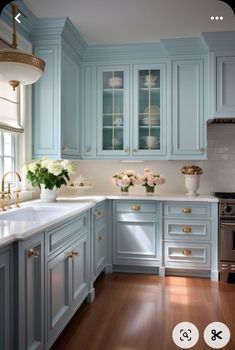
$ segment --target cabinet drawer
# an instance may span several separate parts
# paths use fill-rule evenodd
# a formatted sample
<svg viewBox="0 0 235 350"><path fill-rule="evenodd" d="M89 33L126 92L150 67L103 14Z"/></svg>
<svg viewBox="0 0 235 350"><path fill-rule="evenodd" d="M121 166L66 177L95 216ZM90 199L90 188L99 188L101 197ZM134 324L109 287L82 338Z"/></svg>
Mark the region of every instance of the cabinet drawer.
<svg viewBox="0 0 235 350"><path fill-rule="evenodd" d="M164 216L167 217L178 217L197 218L210 217L211 213L210 208L210 204L200 203L194 204L196 203L189 202L185 202L183 203L168 203L164 204Z"/></svg>
<svg viewBox="0 0 235 350"><path fill-rule="evenodd" d="M52 230L48 231L46 236L47 244L47 254L49 255L61 248L66 244L71 242L72 240L77 238L82 235L82 234L88 230L89 221L88 218L88 213L85 213L80 216L79 217L65 223L60 226L55 228Z"/></svg>
<svg viewBox="0 0 235 350"><path fill-rule="evenodd" d="M202 220L175 220L169 219L164 221L164 237L166 240L170 240L174 239L175 240L188 241L199 240L201 241L210 240L210 221Z"/></svg>
<svg viewBox="0 0 235 350"><path fill-rule="evenodd" d="M206 268L210 268L210 244L185 243L165 243L165 267L178 267L195 269Z"/></svg>
<svg viewBox="0 0 235 350"><path fill-rule="evenodd" d="M105 218L105 204L103 203L104 204L97 205L94 210L94 214L95 222L97 223L104 222Z"/></svg>
<svg viewBox="0 0 235 350"><path fill-rule="evenodd" d="M155 202L148 202L150 203L139 201L126 201L122 200L124 201L116 201L115 204L115 208L116 212L124 212L143 213L155 213L156 211L156 206Z"/></svg>

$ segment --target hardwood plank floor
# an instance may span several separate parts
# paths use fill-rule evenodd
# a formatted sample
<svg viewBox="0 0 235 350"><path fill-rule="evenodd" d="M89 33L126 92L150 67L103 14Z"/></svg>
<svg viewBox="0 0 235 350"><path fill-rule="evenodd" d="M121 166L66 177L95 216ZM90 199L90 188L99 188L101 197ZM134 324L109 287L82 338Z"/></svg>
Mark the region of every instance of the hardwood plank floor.
<svg viewBox="0 0 235 350"><path fill-rule="evenodd" d="M235 284L211 281L206 279L183 277L161 277L153 275L128 274L123 273L115 273L108 275L101 275L95 284L96 296L95 301L91 304L83 304L51 349L56 350L173 350L180 349L174 343L171 336L174 327L178 322L188 321L194 323L198 328L200 335L198 343L193 349L197 350L210 349L205 343L203 337L204 328L210 323L217 321L223 322L230 328L231 336L230 343L223 349L228 350L235 350Z"/></svg>

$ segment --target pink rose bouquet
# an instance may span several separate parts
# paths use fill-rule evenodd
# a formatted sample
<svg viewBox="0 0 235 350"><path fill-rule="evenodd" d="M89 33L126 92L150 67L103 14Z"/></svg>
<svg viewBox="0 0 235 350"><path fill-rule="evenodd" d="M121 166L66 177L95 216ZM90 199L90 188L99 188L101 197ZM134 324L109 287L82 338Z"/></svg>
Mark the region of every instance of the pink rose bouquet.
<svg viewBox="0 0 235 350"><path fill-rule="evenodd" d="M144 175L139 179L139 183L146 188L146 192L149 193L153 193L154 191L155 186L158 185L164 184L166 181L165 177L164 176L157 173L153 173L149 168L145 168L144 171Z"/></svg>
<svg viewBox="0 0 235 350"><path fill-rule="evenodd" d="M126 172L122 171L119 173L114 174L111 180L112 183L117 186L121 188L122 192L128 192L130 186L133 186L138 183L138 180L139 178L135 171L131 170L127 170Z"/></svg>

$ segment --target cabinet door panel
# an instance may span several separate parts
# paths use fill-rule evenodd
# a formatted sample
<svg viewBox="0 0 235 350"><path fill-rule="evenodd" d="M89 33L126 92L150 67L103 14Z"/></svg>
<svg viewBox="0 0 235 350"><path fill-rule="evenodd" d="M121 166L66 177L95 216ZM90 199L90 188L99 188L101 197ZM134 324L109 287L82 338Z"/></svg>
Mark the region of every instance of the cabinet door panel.
<svg viewBox="0 0 235 350"><path fill-rule="evenodd" d="M173 80L172 113L173 123L172 136L173 142L172 151L172 155L177 157L177 155L184 156L191 158L195 155L204 155L204 97L203 74L203 60L191 60L177 61L173 61Z"/></svg>
<svg viewBox="0 0 235 350"><path fill-rule="evenodd" d="M95 273L102 271L105 265L106 253L106 228L104 223L100 225L97 225L95 232L95 250L94 269Z"/></svg>
<svg viewBox="0 0 235 350"><path fill-rule="evenodd" d="M59 105L59 87L60 77L58 65L59 50L57 46L52 46L37 47L34 53L46 62L46 68L44 73L38 82L36 82L33 88L33 153L35 158L39 158L42 156L49 155L52 157L58 157L59 153L59 146L58 141L60 138L60 132L59 121L60 111L58 107Z"/></svg>
<svg viewBox="0 0 235 350"><path fill-rule="evenodd" d="M22 310L20 313L23 332L20 336L21 338L21 349L33 349L37 350L44 349L44 242L43 233L25 241L21 244L19 244L19 253L20 261L19 266L23 268L20 271L20 298L22 301Z"/></svg>
<svg viewBox="0 0 235 350"><path fill-rule="evenodd" d="M62 133L62 155L64 156L68 155L73 156L80 156L80 147L79 143L81 132L78 125L79 121L80 102L79 85L79 67L77 63L69 53L64 49L62 53L62 73L61 96L61 105Z"/></svg>
<svg viewBox="0 0 235 350"><path fill-rule="evenodd" d="M11 340L10 333L10 278L9 280L10 273L10 259L9 252L7 251L0 254L0 311L1 309L0 316L0 349L9 350L10 348L10 338Z"/></svg>
<svg viewBox="0 0 235 350"><path fill-rule="evenodd" d="M88 264L87 257L88 255L87 238L86 236L80 240L76 243L70 248L75 254L73 259L71 261L72 268L71 277L71 288L72 288L71 292L72 296L71 307L77 306L79 304L83 301L88 293Z"/></svg>
<svg viewBox="0 0 235 350"><path fill-rule="evenodd" d="M69 299L69 264L68 251L65 251L52 260L48 263L47 280L47 303L48 301L47 310L47 323L48 321L47 330L47 339L53 339L53 336L57 334L58 330L60 330L66 322L69 315L70 310Z"/></svg>
<svg viewBox="0 0 235 350"><path fill-rule="evenodd" d="M235 76L235 56L230 57L217 57L216 64L217 73L217 77L216 84L217 82L216 91L216 113L219 117L224 116L234 116L235 110L235 90L234 86Z"/></svg>

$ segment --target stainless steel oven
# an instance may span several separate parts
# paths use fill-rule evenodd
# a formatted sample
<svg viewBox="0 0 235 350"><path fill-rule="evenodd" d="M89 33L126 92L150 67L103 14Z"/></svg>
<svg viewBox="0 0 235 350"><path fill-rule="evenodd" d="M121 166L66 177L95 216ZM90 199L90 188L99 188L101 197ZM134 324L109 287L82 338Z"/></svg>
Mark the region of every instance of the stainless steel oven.
<svg viewBox="0 0 235 350"><path fill-rule="evenodd" d="M220 229L220 258L222 261L226 261L235 262L235 221L229 221L221 220ZM235 272L235 268L234 266L234 270Z"/></svg>

